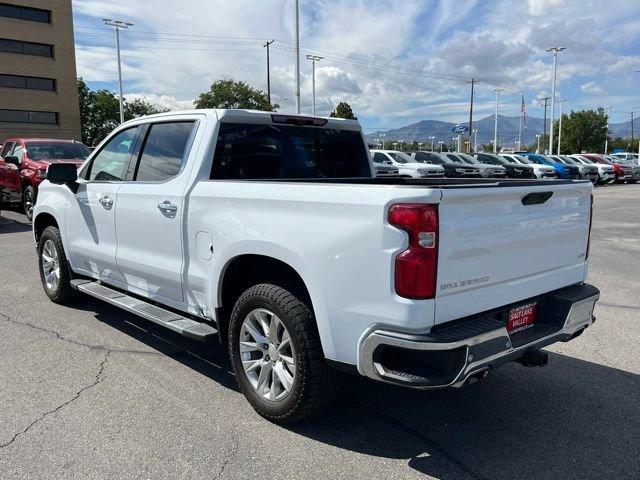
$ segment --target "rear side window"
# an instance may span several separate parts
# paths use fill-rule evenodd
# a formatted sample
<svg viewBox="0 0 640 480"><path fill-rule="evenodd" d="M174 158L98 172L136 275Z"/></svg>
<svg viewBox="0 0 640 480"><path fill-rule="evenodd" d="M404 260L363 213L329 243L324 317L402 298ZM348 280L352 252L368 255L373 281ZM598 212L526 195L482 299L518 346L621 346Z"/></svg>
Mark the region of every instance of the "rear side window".
<svg viewBox="0 0 640 480"><path fill-rule="evenodd" d="M5 157L9 155L12 148L14 144L13 142L8 142L3 145L2 151L0 154L0 156L4 158Z"/></svg>
<svg viewBox="0 0 640 480"><path fill-rule="evenodd" d="M211 175L211 179L293 179L316 178L359 178L372 177L369 160L369 155L359 132L309 127L221 123L219 132Z"/></svg>
<svg viewBox="0 0 640 480"><path fill-rule="evenodd" d="M135 177L135 181L145 181L158 182L165 181L177 175L180 171L186 156L186 152L195 122L189 121L187 122L176 122L153 124L150 128L145 141Z"/></svg>

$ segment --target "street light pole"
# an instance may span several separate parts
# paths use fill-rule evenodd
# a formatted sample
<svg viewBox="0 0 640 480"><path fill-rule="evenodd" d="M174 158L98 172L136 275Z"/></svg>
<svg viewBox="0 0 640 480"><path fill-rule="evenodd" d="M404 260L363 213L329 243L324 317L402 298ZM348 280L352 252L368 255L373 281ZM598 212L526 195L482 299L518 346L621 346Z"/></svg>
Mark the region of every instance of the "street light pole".
<svg viewBox="0 0 640 480"><path fill-rule="evenodd" d="M495 112L494 132L494 136L493 153L497 153L498 125L499 100L499 93L505 90L501 88L493 88L496 95Z"/></svg>
<svg viewBox="0 0 640 480"><path fill-rule="evenodd" d="M537 149L536 153L539 153L540 151L540 139L541 135L540 134L536 134L537 142Z"/></svg>
<svg viewBox="0 0 640 480"><path fill-rule="evenodd" d="M472 133L473 133L474 140L473 143L473 149L474 153L477 152L477 136L478 130L476 129L474 129Z"/></svg>
<svg viewBox="0 0 640 480"><path fill-rule="evenodd" d="M559 47L555 46L557 47L552 47L546 50L548 52L553 52L554 61L553 62L553 79L552 83L551 106L551 115L549 137L549 151L551 155L553 152L553 136L554 124L555 106L556 86L557 70L558 56L558 52L566 50L566 47Z"/></svg>
<svg viewBox="0 0 640 480"><path fill-rule="evenodd" d="M307 59L312 61L312 113L315 117L316 113L316 109L315 78L315 65L316 61L321 61L324 57L313 55L306 55Z"/></svg>
<svg viewBox="0 0 640 480"><path fill-rule="evenodd" d="M266 62L267 72L267 85L268 101L270 108L271 106L271 99L270 76L270 53L269 48L272 43L274 43L274 40L270 40L272 41L268 41L262 46L267 48L266 49L266 56L267 64Z"/></svg>
<svg viewBox="0 0 640 480"><path fill-rule="evenodd" d="M562 125L562 114L563 104L568 100L564 99L558 99L560 105L559 108L559 131L557 149L557 154L560 155L561 153L561 147Z"/></svg>
<svg viewBox="0 0 640 480"><path fill-rule="evenodd" d="M538 99L544 102L544 119L543 134L542 139L543 137L543 149L545 148L544 135L545 133L546 135L546 128L547 122L546 124L547 116L547 108L549 104L550 97L546 97L544 98ZM546 153L546 150L541 153Z"/></svg>
<svg viewBox="0 0 640 480"><path fill-rule="evenodd" d="M118 74L119 96L120 123L124 123L124 106L123 95L122 72L121 66L120 43L120 39L119 32L121 28L126 29L134 24L132 23L116 20L105 18L102 19L105 25L114 27L116 34L116 44L117 58Z"/></svg>
<svg viewBox="0 0 640 480"><path fill-rule="evenodd" d="M474 85L480 81L478 79L473 78L469 81L465 83L470 83L471 87L470 105L469 124L469 132L472 132L473 126L473 113L474 91Z"/></svg>
<svg viewBox="0 0 640 480"><path fill-rule="evenodd" d="M605 145L604 154L607 155L608 153L608 141L609 125L609 121L610 111L614 108L609 106L610 107L605 107L605 109L607 112L607 131L605 139Z"/></svg>
<svg viewBox="0 0 640 480"><path fill-rule="evenodd" d="M429 136L431 137L427 137L431 140L431 150L433 153L434 149L434 144L435 136Z"/></svg>
<svg viewBox="0 0 640 480"><path fill-rule="evenodd" d="M300 101L300 50L299 27L299 0L295 0L295 66L296 70L295 75L296 80L295 93L294 92L295 97L296 113L301 114Z"/></svg>

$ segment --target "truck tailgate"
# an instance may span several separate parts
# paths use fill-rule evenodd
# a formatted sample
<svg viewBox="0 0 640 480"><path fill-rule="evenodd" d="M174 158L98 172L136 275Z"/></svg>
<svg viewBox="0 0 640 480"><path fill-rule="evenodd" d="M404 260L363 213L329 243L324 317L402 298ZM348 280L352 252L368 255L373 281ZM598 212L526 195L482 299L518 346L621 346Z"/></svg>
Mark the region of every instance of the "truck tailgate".
<svg viewBox="0 0 640 480"><path fill-rule="evenodd" d="M513 303L568 285L583 281L586 274L586 252L588 242L592 187L590 183L562 184L552 182L518 186L442 188L442 198L439 208L439 244L435 323L441 323Z"/></svg>

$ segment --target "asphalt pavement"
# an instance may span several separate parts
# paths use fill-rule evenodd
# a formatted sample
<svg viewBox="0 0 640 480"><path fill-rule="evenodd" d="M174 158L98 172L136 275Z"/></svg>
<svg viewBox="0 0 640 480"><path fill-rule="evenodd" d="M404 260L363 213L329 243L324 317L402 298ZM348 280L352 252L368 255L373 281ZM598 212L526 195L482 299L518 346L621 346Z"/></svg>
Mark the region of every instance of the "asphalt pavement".
<svg viewBox="0 0 640 480"><path fill-rule="evenodd" d="M338 401L323 414L291 426L279 427L257 416L239 392L221 347L191 341L87 296L68 307L49 303L40 286L30 226L22 215L9 211L0 215L0 479L116 478L299 479L339 478L368 479L639 479L640 471L640 185L616 185L596 189L589 280L602 291L596 310L597 322L575 341L549 346L549 366L529 369L513 363L493 371L485 381L463 388L431 392L411 391L350 376Z"/></svg>

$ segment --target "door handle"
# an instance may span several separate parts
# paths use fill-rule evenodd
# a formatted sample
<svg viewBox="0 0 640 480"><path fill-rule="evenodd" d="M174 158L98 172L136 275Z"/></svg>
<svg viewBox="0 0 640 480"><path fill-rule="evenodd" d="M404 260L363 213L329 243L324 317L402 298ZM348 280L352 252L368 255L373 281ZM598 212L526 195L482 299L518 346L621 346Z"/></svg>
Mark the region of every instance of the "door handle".
<svg viewBox="0 0 640 480"><path fill-rule="evenodd" d="M163 202L158 204L158 207L163 213L168 214L175 214L178 210L178 206L174 204L167 200Z"/></svg>
<svg viewBox="0 0 640 480"><path fill-rule="evenodd" d="M106 195L99 197L99 201L104 208L107 209L111 209L113 205L114 202L112 198Z"/></svg>

